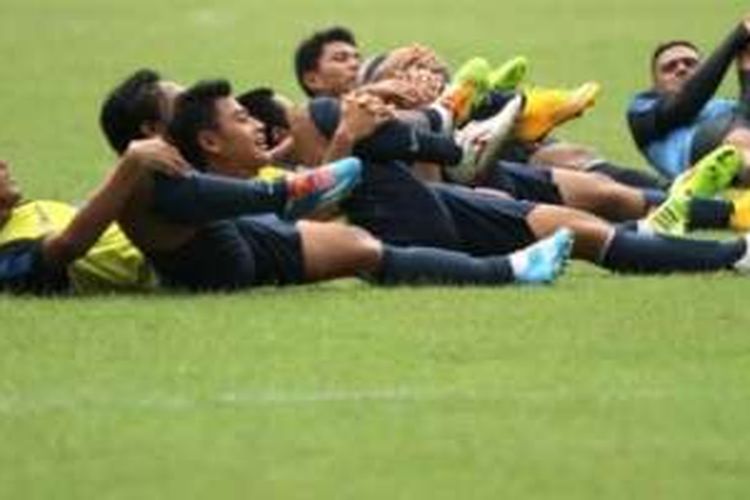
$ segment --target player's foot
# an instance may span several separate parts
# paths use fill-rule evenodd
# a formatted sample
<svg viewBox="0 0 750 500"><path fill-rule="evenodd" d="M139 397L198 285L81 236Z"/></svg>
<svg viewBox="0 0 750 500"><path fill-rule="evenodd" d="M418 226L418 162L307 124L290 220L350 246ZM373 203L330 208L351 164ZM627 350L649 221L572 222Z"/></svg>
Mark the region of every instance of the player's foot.
<svg viewBox="0 0 750 500"><path fill-rule="evenodd" d="M572 233L567 227L558 230L552 235L510 255L510 261L517 282L531 284L551 283L563 272L571 253L574 238Z"/></svg>
<svg viewBox="0 0 750 500"><path fill-rule="evenodd" d="M488 92L488 78L490 71L490 66L487 59L476 57L471 59L458 69L450 83L439 99L440 103L448 109L452 116L454 128L458 128L470 120L472 111L483 102Z"/></svg>
<svg viewBox="0 0 750 500"><path fill-rule="evenodd" d="M702 158L689 170L677 177L670 189L670 195L677 194L684 196L711 198L730 185L732 181L742 167L742 155L736 147L728 145L724 145L717 148Z"/></svg>
<svg viewBox="0 0 750 500"><path fill-rule="evenodd" d="M731 229L740 232L745 232L750 231L750 189L743 189L739 190L734 190L726 195L733 205L733 211L730 217L729 225Z"/></svg>
<svg viewBox="0 0 750 500"><path fill-rule="evenodd" d="M489 74L488 81L490 90L503 91L515 90L526 75L528 71L528 60L523 56L517 56L510 59L494 70Z"/></svg>
<svg viewBox="0 0 750 500"><path fill-rule="evenodd" d="M489 166L497 160L501 147L510 136L521 108L522 100L520 96L516 96L506 103L502 110L490 118L479 121L472 121L456 133L456 140L463 150L463 156L460 164L445 168L445 174L451 181L462 184L473 184L479 179Z"/></svg>
<svg viewBox="0 0 750 500"><path fill-rule="evenodd" d="M676 236L684 235L687 229L689 218L689 197L678 194L672 194L660 205L655 209L642 221L648 231L655 233Z"/></svg>
<svg viewBox="0 0 750 500"><path fill-rule="evenodd" d="M348 157L314 169L301 173L289 175L285 179L287 191L287 200L283 215L286 219L295 219L321 208L330 206L344 199L361 180L362 166L360 159L353 157Z"/></svg>
<svg viewBox="0 0 750 500"><path fill-rule="evenodd" d="M548 89L538 87L527 89L524 93L526 101L521 119L516 131L517 138L523 141L530 142L538 141L548 134L555 127L580 115L587 109L593 106L601 87L597 82L588 82L572 90Z"/></svg>

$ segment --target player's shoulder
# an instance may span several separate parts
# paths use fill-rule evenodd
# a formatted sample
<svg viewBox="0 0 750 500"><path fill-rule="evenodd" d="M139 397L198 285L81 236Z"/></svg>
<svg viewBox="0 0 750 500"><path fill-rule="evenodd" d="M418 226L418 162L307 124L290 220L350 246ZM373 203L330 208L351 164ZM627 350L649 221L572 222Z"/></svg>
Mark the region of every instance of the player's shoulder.
<svg viewBox="0 0 750 500"><path fill-rule="evenodd" d="M635 114L647 112L653 110L658 104L662 96L654 90L646 90L648 91L643 91L636 94L632 97L628 105L627 112L629 114Z"/></svg>

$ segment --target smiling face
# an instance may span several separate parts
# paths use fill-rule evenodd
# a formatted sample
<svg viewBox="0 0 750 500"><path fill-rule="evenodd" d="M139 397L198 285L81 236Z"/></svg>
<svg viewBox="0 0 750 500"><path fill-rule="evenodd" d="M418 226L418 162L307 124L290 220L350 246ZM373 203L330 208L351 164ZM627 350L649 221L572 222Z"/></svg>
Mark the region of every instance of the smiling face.
<svg viewBox="0 0 750 500"><path fill-rule="evenodd" d="M250 116L245 108L233 97L224 97L215 101L215 128L202 130L199 135L199 141L211 170L227 175L238 177L246 177L271 162L265 136L263 124Z"/></svg>
<svg viewBox="0 0 750 500"><path fill-rule="evenodd" d="M340 96L354 89L356 85L356 80L361 61L360 54L356 46L342 41L333 41L325 45L319 58L315 69L305 73L303 77L306 85L316 95Z"/></svg>
<svg viewBox="0 0 750 500"><path fill-rule="evenodd" d="M10 216L12 210L18 203L21 199L21 192L17 184L13 179L10 173L10 168L7 162L0 160L0 228L5 224Z"/></svg>
<svg viewBox="0 0 750 500"><path fill-rule="evenodd" d="M654 89L662 93L671 94L679 91L687 80L693 75L700 61L700 55L694 48L684 45L676 45L663 51L654 61L652 72L652 76Z"/></svg>

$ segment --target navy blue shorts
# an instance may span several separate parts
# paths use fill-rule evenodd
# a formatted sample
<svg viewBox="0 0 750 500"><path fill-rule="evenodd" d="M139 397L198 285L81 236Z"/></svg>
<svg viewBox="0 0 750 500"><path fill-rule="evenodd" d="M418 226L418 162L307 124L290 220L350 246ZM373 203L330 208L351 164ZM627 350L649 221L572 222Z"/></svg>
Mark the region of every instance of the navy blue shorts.
<svg viewBox="0 0 750 500"><path fill-rule="evenodd" d="M477 256L509 253L532 243L537 240L526 221L528 214L536 207L533 203L506 198L458 186L437 184L432 187L451 215L462 243L461 250Z"/></svg>
<svg viewBox="0 0 750 500"><path fill-rule="evenodd" d="M553 180L552 172L548 169L510 162L500 161L489 169L482 185L488 187L505 191L516 199L560 205L563 203L558 187Z"/></svg>
<svg viewBox="0 0 750 500"><path fill-rule="evenodd" d="M298 230L293 224L282 221L275 216L270 215L217 221L206 225L199 229L193 239L175 251L168 252L150 253L149 257L157 271L164 286L197 290L231 290L271 284L284 285L304 282L304 267L301 240Z"/></svg>
<svg viewBox="0 0 750 500"><path fill-rule="evenodd" d="M242 237L252 247L256 262L256 284L298 284L305 281L303 252L300 233L295 224L280 219L275 215L266 215L241 217L235 221Z"/></svg>
<svg viewBox="0 0 750 500"><path fill-rule="evenodd" d="M414 177L409 167L403 162L391 161L384 163L365 163L362 182L342 206L351 222L364 228L387 243L403 246L422 245L463 251L476 255L505 253L533 242L534 237L524 219L534 205L513 200L509 201L456 186L428 185ZM338 121L338 102L328 99L316 99L308 105L312 119L323 134L330 137Z"/></svg>
<svg viewBox="0 0 750 500"><path fill-rule="evenodd" d="M383 241L397 246L412 246L417 245L438 247L459 250L461 244L455 224L450 213L431 187L416 178L409 167L400 162L389 162L384 164L364 163L362 182L341 206L351 223L364 228Z"/></svg>
<svg viewBox="0 0 750 500"><path fill-rule="evenodd" d="M42 239L31 239L11 242L0 246L0 291L8 291L14 293L33 293L42 294L64 292L70 290L70 283L67 275L66 268L54 268L45 264L42 252Z"/></svg>

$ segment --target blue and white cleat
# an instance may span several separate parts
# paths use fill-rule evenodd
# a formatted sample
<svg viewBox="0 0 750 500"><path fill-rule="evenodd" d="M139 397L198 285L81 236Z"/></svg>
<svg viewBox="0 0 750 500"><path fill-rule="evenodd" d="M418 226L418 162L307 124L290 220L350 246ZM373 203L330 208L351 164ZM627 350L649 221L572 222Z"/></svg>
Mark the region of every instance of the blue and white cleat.
<svg viewBox="0 0 750 500"><path fill-rule="evenodd" d="M286 179L287 197L287 202L282 214L285 219L296 219L319 209L332 206L348 196L361 180L362 172L362 163L357 157L348 157L317 168L312 169L306 172L289 175Z"/></svg>
<svg viewBox="0 0 750 500"><path fill-rule="evenodd" d="M562 273L570 256L574 239L573 234L569 229L563 228L558 230L552 235L510 255L510 261L517 283L536 284L552 283Z"/></svg>

